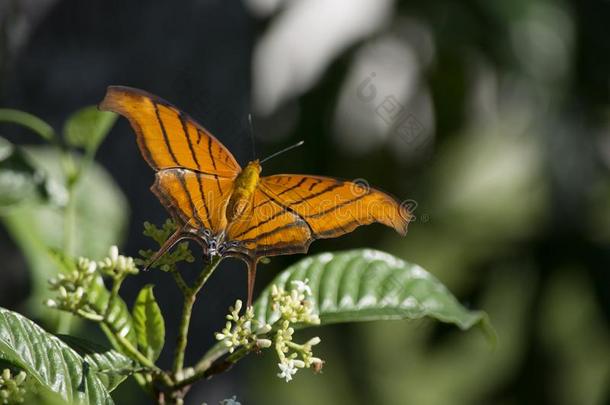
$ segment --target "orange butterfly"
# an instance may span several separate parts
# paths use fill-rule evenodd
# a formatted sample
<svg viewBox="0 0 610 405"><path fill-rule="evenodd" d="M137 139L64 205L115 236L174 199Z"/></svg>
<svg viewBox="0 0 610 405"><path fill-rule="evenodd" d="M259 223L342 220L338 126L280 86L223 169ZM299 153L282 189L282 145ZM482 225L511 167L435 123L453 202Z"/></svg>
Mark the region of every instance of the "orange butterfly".
<svg viewBox="0 0 610 405"><path fill-rule="evenodd" d="M353 182L318 176L298 175L276 175L260 177L261 167L258 160L250 162L242 169L227 148L197 122L171 104L142 90L119 86L110 86L99 108L121 114L129 120L137 136L137 142L144 158L156 172L156 179L151 189L180 226L155 255L157 259L180 240L186 238L194 239L202 245L207 256L219 255L239 257L248 263L248 306L251 302L257 262L261 257L306 252L314 239L337 237L350 232L360 225L379 222L393 228L404 236L412 214L396 200L383 192Z"/></svg>

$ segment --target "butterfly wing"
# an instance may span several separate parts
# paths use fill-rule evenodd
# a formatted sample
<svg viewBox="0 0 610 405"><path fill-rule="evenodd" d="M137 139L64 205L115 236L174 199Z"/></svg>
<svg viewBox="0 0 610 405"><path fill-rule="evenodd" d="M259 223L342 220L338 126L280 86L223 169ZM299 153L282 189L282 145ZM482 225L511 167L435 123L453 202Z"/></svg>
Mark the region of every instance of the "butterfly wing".
<svg viewBox="0 0 610 405"><path fill-rule="evenodd" d="M412 216L408 209L386 193L357 183L327 177L298 175L276 175L262 178L256 191L251 215L246 224L229 228L228 239L240 241L242 252L254 258L292 253L305 253L310 243L316 239L337 237L352 231L358 226L378 222L393 228L402 235L406 233L408 223Z"/></svg>
<svg viewBox="0 0 610 405"><path fill-rule="evenodd" d="M172 168L184 168L199 172L227 178L235 178L241 169L232 154L213 135L194 120L174 106L158 97L141 90L122 86L110 86L103 101L99 105L100 109L114 112L122 115L129 120L137 135L137 141L142 154L151 167L156 170Z"/></svg>
<svg viewBox="0 0 610 405"><path fill-rule="evenodd" d="M313 240L311 228L308 223L297 213L259 186L254 193L252 204L248 215L236 223L230 224L227 230L227 239L235 244L234 253L255 260L259 257L293 253L306 253L309 243Z"/></svg>
<svg viewBox="0 0 610 405"><path fill-rule="evenodd" d="M233 187L233 180L197 172L186 169L167 169L157 172L155 182L151 189L170 213L174 219L186 229L199 234L206 240L211 236L221 233L226 226L225 208Z"/></svg>

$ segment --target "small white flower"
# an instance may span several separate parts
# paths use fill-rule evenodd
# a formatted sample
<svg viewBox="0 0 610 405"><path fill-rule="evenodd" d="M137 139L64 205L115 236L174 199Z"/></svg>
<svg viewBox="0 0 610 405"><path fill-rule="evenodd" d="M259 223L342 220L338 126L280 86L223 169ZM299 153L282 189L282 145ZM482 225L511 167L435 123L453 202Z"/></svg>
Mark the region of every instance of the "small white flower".
<svg viewBox="0 0 610 405"><path fill-rule="evenodd" d="M284 378L286 382L290 382L293 378L292 376L299 370L296 368L294 360L289 360L286 362L278 363L281 372L276 375L280 378Z"/></svg>
<svg viewBox="0 0 610 405"><path fill-rule="evenodd" d="M299 280L295 280L291 281L291 283L295 288L298 292L300 294L304 294L307 296L311 296L312 294L311 288L310 288L308 284L309 280L305 279L304 281Z"/></svg>

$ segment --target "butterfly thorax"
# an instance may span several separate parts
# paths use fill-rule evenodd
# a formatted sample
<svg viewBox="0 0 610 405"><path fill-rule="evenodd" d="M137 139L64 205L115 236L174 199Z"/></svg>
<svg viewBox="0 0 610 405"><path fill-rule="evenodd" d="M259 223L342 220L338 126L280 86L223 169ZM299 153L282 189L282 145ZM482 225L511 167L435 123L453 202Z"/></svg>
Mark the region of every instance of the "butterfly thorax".
<svg viewBox="0 0 610 405"><path fill-rule="evenodd" d="M258 160L256 160L249 163L239 174L235 180L233 190L226 209L226 217L229 224L241 218L250 206L252 202L254 194L260 178L261 167Z"/></svg>

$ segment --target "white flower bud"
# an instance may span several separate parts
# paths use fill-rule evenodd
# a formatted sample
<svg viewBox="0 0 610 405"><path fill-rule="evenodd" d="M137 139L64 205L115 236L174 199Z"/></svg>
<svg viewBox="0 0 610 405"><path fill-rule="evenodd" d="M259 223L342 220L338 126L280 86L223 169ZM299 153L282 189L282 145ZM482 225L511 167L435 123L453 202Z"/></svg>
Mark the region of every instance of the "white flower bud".
<svg viewBox="0 0 610 405"><path fill-rule="evenodd" d="M112 263L116 263L118 259L119 252L118 251L118 247L115 245L114 245L110 247L109 252L109 257L112 262Z"/></svg>
<svg viewBox="0 0 610 405"><path fill-rule="evenodd" d="M96 262L92 261L90 261L86 271L89 274L91 274L95 272L97 268L97 266Z"/></svg>
<svg viewBox="0 0 610 405"><path fill-rule="evenodd" d="M48 307L51 308L57 308L58 305L56 301L52 299L47 299L44 304Z"/></svg>
<svg viewBox="0 0 610 405"><path fill-rule="evenodd" d="M75 294L76 298L79 300L81 300L83 298L84 294L84 289L80 286L76 289Z"/></svg>
<svg viewBox="0 0 610 405"><path fill-rule="evenodd" d="M22 371L20 372L19 372L15 378L15 383L16 381L17 385L21 385L25 380L26 376L26 373Z"/></svg>
<svg viewBox="0 0 610 405"><path fill-rule="evenodd" d="M117 263L117 268L120 270L125 270L126 268L126 261L125 257L121 255L122 256L118 256Z"/></svg>
<svg viewBox="0 0 610 405"><path fill-rule="evenodd" d="M67 291L64 286L60 286L59 289L59 293L62 298L66 298L67 296Z"/></svg>
<svg viewBox="0 0 610 405"><path fill-rule="evenodd" d="M321 339L317 336L307 341L306 345L313 346L314 346L320 343L321 341Z"/></svg>
<svg viewBox="0 0 610 405"><path fill-rule="evenodd" d="M238 314L239 313L243 305L242 301L238 299L239 300L236 300L235 306L235 310Z"/></svg>
<svg viewBox="0 0 610 405"><path fill-rule="evenodd" d="M267 348L271 347L272 343L272 341L268 339L257 339L256 342L257 347L262 348Z"/></svg>

